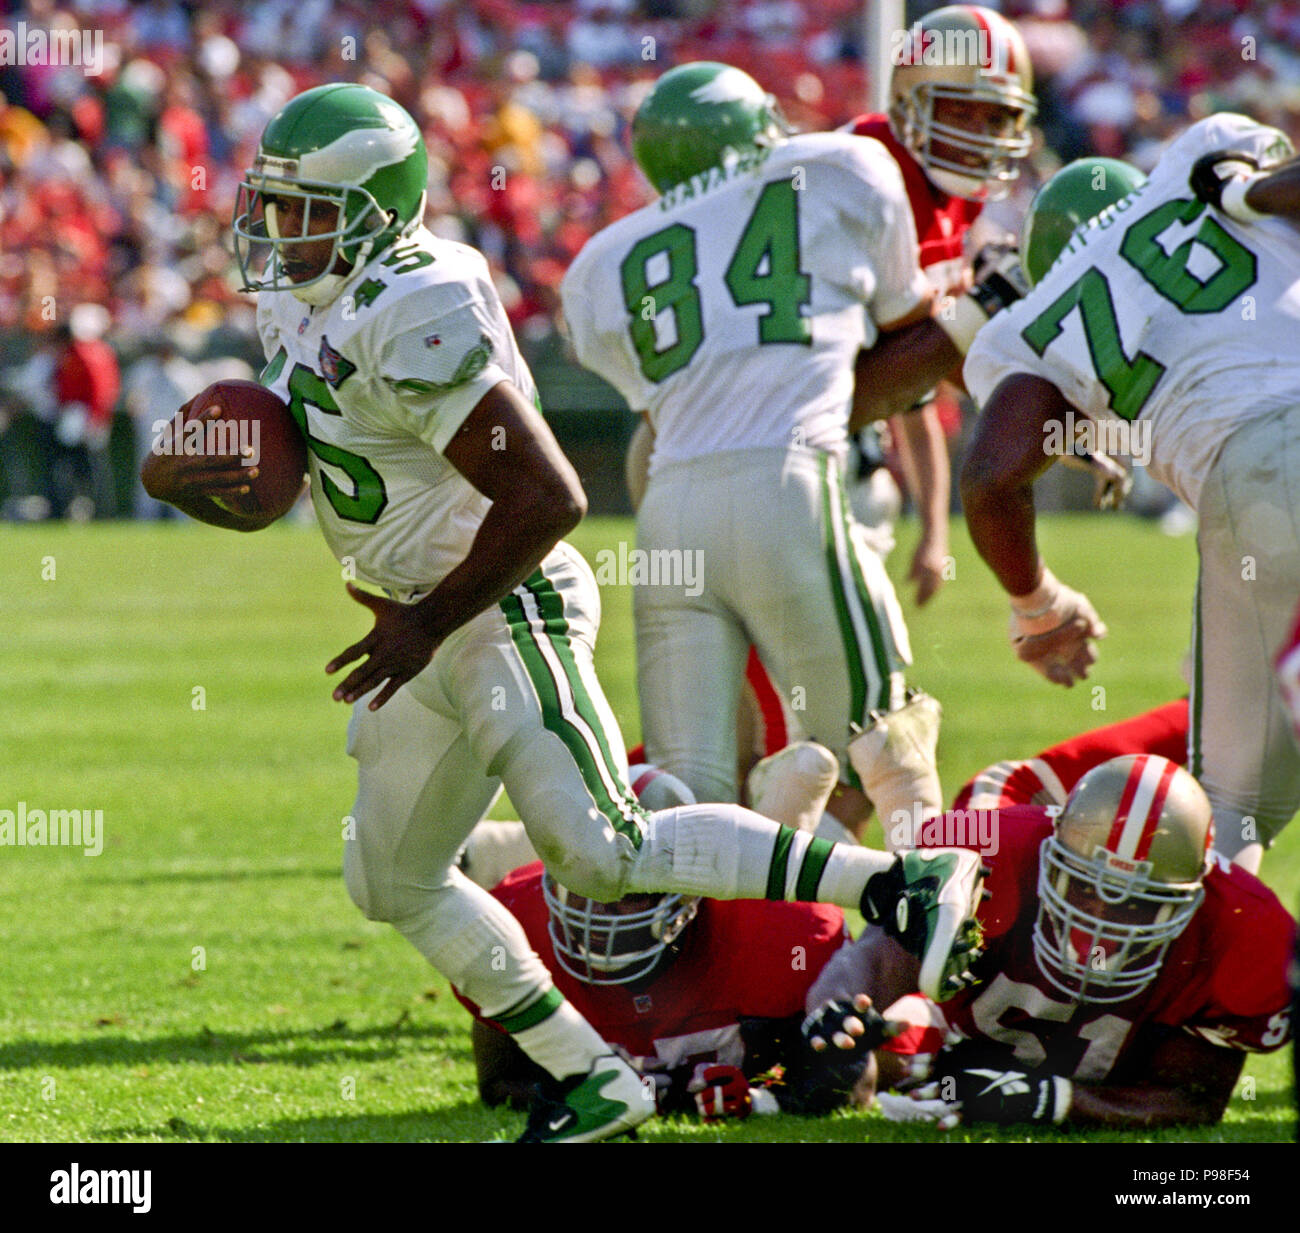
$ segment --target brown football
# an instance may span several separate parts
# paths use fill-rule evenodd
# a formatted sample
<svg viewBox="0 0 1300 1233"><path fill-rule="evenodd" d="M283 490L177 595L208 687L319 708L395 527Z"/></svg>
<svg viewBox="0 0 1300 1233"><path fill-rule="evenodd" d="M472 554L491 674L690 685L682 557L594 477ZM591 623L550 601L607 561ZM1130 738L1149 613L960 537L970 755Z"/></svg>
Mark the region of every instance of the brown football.
<svg viewBox="0 0 1300 1233"><path fill-rule="evenodd" d="M252 449L250 471L255 467L257 475L249 478L249 493L221 498L216 502L234 514L260 520L280 518L293 507L300 492L308 465L306 444L285 402L259 383L247 380L222 380L211 385L190 402L186 418L190 421L212 406L221 406L221 415L206 426L204 447L211 452L240 455L246 448Z"/></svg>

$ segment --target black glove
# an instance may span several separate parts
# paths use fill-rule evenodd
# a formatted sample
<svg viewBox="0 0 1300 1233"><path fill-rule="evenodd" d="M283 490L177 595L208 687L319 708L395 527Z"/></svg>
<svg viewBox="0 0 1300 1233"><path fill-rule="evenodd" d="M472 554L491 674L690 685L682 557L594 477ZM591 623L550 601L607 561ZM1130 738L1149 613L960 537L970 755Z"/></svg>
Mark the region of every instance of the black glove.
<svg viewBox="0 0 1300 1233"><path fill-rule="evenodd" d="M933 1097L959 1110L962 1123L989 1122L997 1124L1033 1123L1048 1124L1060 1122L1068 1114L1073 1084L1067 1079L1046 1072L984 1067L968 1067L949 1072L918 1090L917 1097Z"/></svg>
<svg viewBox="0 0 1300 1233"><path fill-rule="evenodd" d="M906 1024L895 1021L887 1021L871 1006L870 999L859 994L852 1003L842 1000L830 1001L803 1021L801 1031L805 1042L812 1051L823 1056L834 1054L864 1056L905 1029Z"/></svg>
<svg viewBox="0 0 1300 1233"><path fill-rule="evenodd" d="M990 317L1029 293L1030 288L1021 266L1018 248L1014 244L994 243L983 246L974 261L974 283L969 294Z"/></svg>
<svg viewBox="0 0 1300 1233"><path fill-rule="evenodd" d="M1218 209L1223 209L1222 198L1224 187L1232 180L1258 172L1260 168L1258 161L1250 154L1228 150L1220 150L1203 155L1194 163L1189 179L1189 185L1198 199Z"/></svg>

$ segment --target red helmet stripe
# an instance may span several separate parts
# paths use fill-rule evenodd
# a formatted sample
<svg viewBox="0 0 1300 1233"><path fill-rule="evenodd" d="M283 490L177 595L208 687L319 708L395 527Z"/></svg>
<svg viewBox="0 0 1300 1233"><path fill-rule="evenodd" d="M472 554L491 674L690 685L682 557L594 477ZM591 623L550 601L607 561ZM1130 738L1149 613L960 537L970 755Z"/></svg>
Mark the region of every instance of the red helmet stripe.
<svg viewBox="0 0 1300 1233"><path fill-rule="evenodd" d="M646 765L642 771L631 785L634 794L639 798L652 781L664 773L661 768L654 765Z"/></svg>
<svg viewBox="0 0 1300 1233"><path fill-rule="evenodd" d="M1147 812L1146 819L1135 854L1137 859L1144 860L1148 857L1151 844L1155 834L1173 778L1179 768L1172 762L1166 762L1163 769L1152 800Z"/></svg>
<svg viewBox="0 0 1300 1233"><path fill-rule="evenodd" d="M1138 755L1130 769L1108 838L1107 847L1116 854L1130 860L1146 860L1177 767L1174 763L1149 755Z"/></svg>
<svg viewBox="0 0 1300 1233"><path fill-rule="evenodd" d="M980 30L986 37L986 41L989 51L988 70L996 73L1015 72L1013 40L1007 38L1003 26L1005 20L998 14L977 6L964 6L965 11L977 22Z"/></svg>
<svg viewBox="0 0 1300 1233"><path fill-rule="evenodd" d="M1127 826L1129 813L1145 766L1146 756L1138 756L1128 775L1107 841L1107 848L1115 852L1120 851L1123 834Z"/></svg>

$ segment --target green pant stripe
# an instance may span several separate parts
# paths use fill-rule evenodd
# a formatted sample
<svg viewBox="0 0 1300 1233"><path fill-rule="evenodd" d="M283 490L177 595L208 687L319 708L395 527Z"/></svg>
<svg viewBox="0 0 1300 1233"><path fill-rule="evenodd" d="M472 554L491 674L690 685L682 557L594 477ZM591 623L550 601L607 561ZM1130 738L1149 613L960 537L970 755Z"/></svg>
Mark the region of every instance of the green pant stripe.
<svg viewBox="0 0 1300 1233"><path fill-rule="evenodd" d="M853 538L850 533L850 515L844 486L839 483L839 512L846 555L864 619L868 630L876 672L879 692L872 705L883 711L890 710L892 698L890 658L887 651L885 637L874 601L866 582ZM855 722L862 723L865 717L860 712L852 717ZM828 466L835 466L834 460L828 458Z"/></svg>
<svg viewBox="0 0 1300 1233"><path fill-rule="evenodd" d="M797 831L782 825L776 838L767 881L765 897L770 900L784 900L787 867L792 844Z"/></svg>
<svg viewBox="0 0 1300 1233"><path fill-rule="evenodd" d="M550 581L540 572L525 584L534 596L548 631L554 623L563 625L564 637L552 639L552 645L565 670L576 710L586 723L594 739L609 781L619 786L618 802L626 819L641 819L644 812L613 755L598 707L584 684L568 635L568 626L563 614L563 600Z"/></svg>
<svg viewBox="0 0 1300 1233"><path fill-rule="evenodd" d="M562 684L538 644L543 637L564 674L564 684L575 699L575 709L591 727L591 719L582 714L582 700L590 704L573 663L568 634L568 624L561 611L543 620L540 634L528 614L521 592L526 590L537 600L531 585L543 584L554 593L539 570L521 587L500 602L514 643L539 699L544 726L563 741L599 811L619 833L625 835L639 850L643 834L635 819L640 811L634 801L616 799L611 793L597 761L599 755L584 732L565 716L562 701ZM617 772L609 772L614 784L622 778Z"/></svg>
<svg viewBox="0 0 1300 1233"><path fill-rule="evenodd" d="M552 987L547 993L524 1009L516 1012L511 1010L497 1017L495 1021L508 1033L516 1034L538 1025L557 1011L564 1003L564 997L557 988Z"/></svg>
<svg viewBox="0 0 1300 1233"><path fill-rule="evenodd" d="M821 878L834 846L830 841L813 837L803 859L796 882L795 899L799 901L815 902Z"/></svg>
<svg viewBox="0 0 1300 1233"><path fill-rule="evenodd" d="M851 685L850 720L861 723L865 715L867 688L862 658L848 603L835 536L836 524L830 488L829 467L836 465L835 460L827 455L822 474L822 488L825 547L831 590Z"/></svg>
<svg viewBox="0 0 1300 1233"><path fill-rule="evenodd" d="M1202 574L1198 570L1194 611L1193 655L1190 710L1188 771L1198 780L1202 773L1202 744L1201 740L1203 695L1203 649L1202 640L1203 614L1201 609L1202 599Z"/></svg>

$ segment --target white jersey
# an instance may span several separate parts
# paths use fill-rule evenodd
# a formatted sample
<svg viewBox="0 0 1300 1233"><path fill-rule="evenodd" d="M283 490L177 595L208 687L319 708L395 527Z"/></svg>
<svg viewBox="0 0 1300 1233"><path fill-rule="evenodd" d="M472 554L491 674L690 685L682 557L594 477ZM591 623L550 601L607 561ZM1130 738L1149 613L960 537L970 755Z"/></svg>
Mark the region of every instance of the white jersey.
<svg viewBox="0 0 1300 1233"><path fill-rule="evenodd" d="M406 601L427 592L465 558L490 504L443 456L442 452L486 391L507 378L531 401L537 393L481 254L468 246L437 238L423 228L377 255L351 277L330 306L312 309L287 292L260 294L257 324L269 363L261 381L287 401L308 442L312 498L323 533L337 558L352 561L358 575Z"/></svg>
<svg viewBox="0 0 1300 1233"><path fill-rule="evenodd" d="M929 293L919 266L914 225L900 172L882 144L840 132L800 135L672 188L658 201L608 227L588 242L564 278L560 294L578 360L616 387L634 410L648 412L656 436L650 475L664 464L729 450L798 445L844 455L855 356L877 338L876 323L900 319Z"/></svg>
<svg viewBox="0 0 1300 1233"><path fill-rule="evenodd" d="M1032 293L992 319L978 334L963 368L967 388L981 404L1010 373L1025 372L1045 378L1086 415L1149 423L1148 434L1132 436L1150 456L1150 472L1195 509L1206 476L1228 435L1245 423L1300 404L1300 236L1281 218L1241 225L1198 201L1187 183L1193 164L1202 154L1225 149L1251 153L1264 163L1289 155L1290 145L1282 133L1238 115L1221 114L1199 121L1171 144L1144 185L1077 234Z"/></svg>

